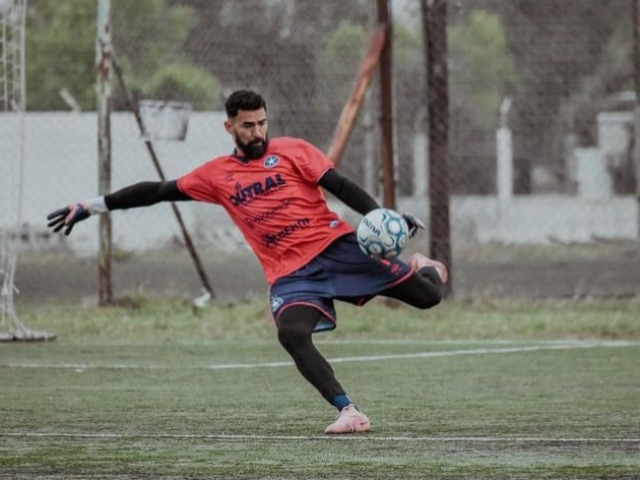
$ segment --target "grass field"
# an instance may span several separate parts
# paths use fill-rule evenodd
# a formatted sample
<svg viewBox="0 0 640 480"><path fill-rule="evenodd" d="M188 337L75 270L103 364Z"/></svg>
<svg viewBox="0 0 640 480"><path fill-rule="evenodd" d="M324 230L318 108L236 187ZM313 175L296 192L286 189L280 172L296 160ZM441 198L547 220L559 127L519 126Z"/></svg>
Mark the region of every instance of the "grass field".
<svg viewBox="0 0 640 480"><path fill-rule="evenodd" d="M639 299L598 302L489 302L450 303L428 312L386 307L381 301L363 309L341 305L338 331L317 337L320 348L331 360L342 383L372 420L372 433L329 438L321 433L336 412L301 378L275 340L273 327L266 318L264 302L219 306L196 312L183 303L138 303L134 309L57 306L22 308L20 317L33 327L56 330L59 340L44 344L0 344L0 478L23 479L113 478L380 479L464 478L483 479L627 479L640 478L640 306Z"/></svg>

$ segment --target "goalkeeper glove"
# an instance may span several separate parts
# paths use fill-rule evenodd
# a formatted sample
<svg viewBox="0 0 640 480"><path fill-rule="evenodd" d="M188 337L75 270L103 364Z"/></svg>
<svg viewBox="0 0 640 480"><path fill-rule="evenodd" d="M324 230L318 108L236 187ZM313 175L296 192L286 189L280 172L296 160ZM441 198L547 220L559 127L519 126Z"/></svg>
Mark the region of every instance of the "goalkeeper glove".
<svg viewBox="0 0 640 480"><path fill-rule="evenodd" d="M406 222L409 230L409 237L414 237L419 229L425 229L425 226L423 222L415 216L411 214L402 214L402 216Z"/></svg>
<svg viewBox="0 0 640 480"><path fill-rule="evenodd" d="M53 232L59 232L62 228L66 227L64 234L69 236L75 224L87 218L93 214L109 212L104 195L87 200L86 202L73 204L50 213L47 217L49 221L48 226L53 228Z"/></svg>
<svg viewBox="0 0 640 480"><path fill-rule="evenodd" d="M46 218L49 220L48 227L52 227L54 232L58 232L65 227L64 235L69 235L71 232L75 224L89 217L91 213L87 204L80 203L76 203L50 213Z"/></svg>

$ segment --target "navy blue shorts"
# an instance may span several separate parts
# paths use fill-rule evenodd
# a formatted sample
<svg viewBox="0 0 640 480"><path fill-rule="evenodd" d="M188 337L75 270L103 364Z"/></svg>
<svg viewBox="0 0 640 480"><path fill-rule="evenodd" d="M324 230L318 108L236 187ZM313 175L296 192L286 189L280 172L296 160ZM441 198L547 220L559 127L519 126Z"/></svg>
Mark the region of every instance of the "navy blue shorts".
<svg viewBox="0 0 640 480"><path fill-rule="evenodd" d="M360 250L355 234L348 234L338 239L307 265L292 273L277 280L271 287L270 295L272 315L276 321L284 309L293 305L307 305L319 309L325 318L317 324L315 331L332 330L336 325L336 313L333 301L335 299L358 305L362 305L381 292L390 288L407 279L412 273L411 267L399 259L387 260L379 260L369 257Z"/></svg>

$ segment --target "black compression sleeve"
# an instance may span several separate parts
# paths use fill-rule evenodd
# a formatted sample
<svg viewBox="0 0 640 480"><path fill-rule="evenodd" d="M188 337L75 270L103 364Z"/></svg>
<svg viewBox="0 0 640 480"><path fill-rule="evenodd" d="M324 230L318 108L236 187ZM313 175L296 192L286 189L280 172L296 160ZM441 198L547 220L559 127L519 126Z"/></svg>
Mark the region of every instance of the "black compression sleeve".
<svg viewBox="0 0 640 480"><path fill-rule="evenodd" d="M105 196L105 204L109 210L123 209L153 205L153 204L164 201L180 201L191 200L193 199L181 191L177 186L176 180L161 182L142 182L129 186Z"/></svg>
<svg viewBox="0 0 640 480"><path fill-rule="evenodd" d="M318 184L334 195L340 200L355 211L363 215L372 210L379 208L378 204L367 192L354 182L332 169L326 172L319 181Z"/></svg>

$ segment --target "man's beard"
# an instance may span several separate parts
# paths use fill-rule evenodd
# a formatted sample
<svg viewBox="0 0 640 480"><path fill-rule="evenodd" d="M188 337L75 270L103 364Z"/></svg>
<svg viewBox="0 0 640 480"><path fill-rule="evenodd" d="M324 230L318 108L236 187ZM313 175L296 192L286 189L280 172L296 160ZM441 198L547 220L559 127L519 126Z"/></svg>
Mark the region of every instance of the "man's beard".
<svg viewBox="0 0 640 480"><path fill-rule="evenodd" d="M266 152L269 140L268 136L263 140L257 140L250 143L243 143L236 134L235 141L237 146L244 154L248 159L256 159L262 157Z"/></svg>

